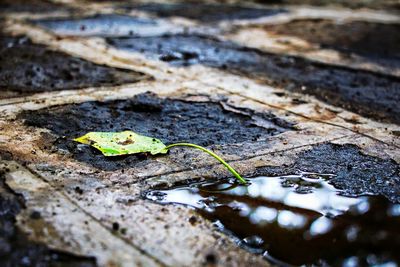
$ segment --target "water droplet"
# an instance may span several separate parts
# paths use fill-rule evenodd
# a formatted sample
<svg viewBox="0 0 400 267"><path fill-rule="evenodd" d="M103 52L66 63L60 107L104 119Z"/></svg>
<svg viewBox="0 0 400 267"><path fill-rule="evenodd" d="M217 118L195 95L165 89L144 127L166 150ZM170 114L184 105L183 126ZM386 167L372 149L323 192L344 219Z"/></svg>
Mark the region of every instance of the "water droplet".
<svg viewBox="0 0 400 267"><path fill-rule="evenodd" d="M254 248L258 248L262 246L264 244L264 240L260 237L255 235L254 236L250 236L243 239L244 244L245 244L250 247Z"/></svg>
<svg viewBox="0 0 400 267"><path fill-rule="evenodd" d="M359 260L358 258L354 256L354 257L347 258L346 261L345 259L342 266L345 267L355 267L359 266Z"/></svg>
<svg viewBox="0 0 400 267"><path fill-rule="evenodd" d="M396 217L400 216L400 204L396 204L392 205L391 207L389 207L388 211L388 215L391 216Z"/></svg>
<svg viewBox="0 0 400 267"><path fill-rule="evenodd" d="M346 235L347 239L349 242L353 242L357 240L358 234L360 229L358 228L360 227L354 226L350 226L346 231Z"/></svg>
<svg viewBox="0 0 400 267"><path fill-rule="evenodd" d="M333 224L332 220L325 217L320 217L311 224L310 230L310 234L314 236L316 235L320 235L325 234L331 230L333 226Z"/></svg>
<svg viewBox="0 0 400 267"><path fill-rule="evenodd" d="M146 198L147 198L154 201L160 201L164 200L164 199L167 195L167 193L158 191L154 191L150 192L146 194Z"/></svg>

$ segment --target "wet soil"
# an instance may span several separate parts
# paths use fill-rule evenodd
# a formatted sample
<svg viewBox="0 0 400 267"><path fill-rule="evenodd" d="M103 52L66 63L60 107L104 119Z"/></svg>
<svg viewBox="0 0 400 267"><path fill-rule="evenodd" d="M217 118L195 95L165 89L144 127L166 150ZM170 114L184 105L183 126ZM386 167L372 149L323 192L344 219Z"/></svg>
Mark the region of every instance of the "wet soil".
<svg viewBox="0 0 400 267"><path fill-rule="evenodd" d="M337 22L329 20L316 19L314 20L296 20L286 24L269 25L264 28L275 33L299 37L313 43L320 44L321 47L328 48L332 48L346 52L359 54L365 56L378 59L382 57L387 57L400 62L400 31L400 24L390 24L367 22L358 21L350 22Z"/></svg>
<svg viewBox="0 0 400 267"><path fill-rule="evenodd" d="M89 17L63 18L58 18L35 20L31 20L31 22L61 35L68 36L151 36L164 34L168 29L164 22L160 22L156 20L123 15L109 14L100 14Z"/></svg>
<svg viewBox="0 0 400 267"><path fill-rule="evenodd" d="M255 0L255 2L266 4L274 4L297 5L303 5L320 6L339 7L352 8L356 9L361 8L382 9L386 9L390 11L396 10L400 10L400 3L396 0L354 0L350 1L346 0L300 0L302 1L296 0Z"/></svg>
<svg viewBox="0 0 400 267"><path fill-rule="evenodd" d="M145 93L131 99L103 102L87 102L79 104L60 106L37 111L24 112L19 115L19 119L24 119L27 125L49 129L59 137L54 143L60 148L69 151L76 159L90 164L101 169L112 170L128 168L142 161L147 157L140 155L107 158L91 147L79 145L70 140L91 131L113 131L132 130L141 134L161 139L164 143L183 142L189 142L204 146L246 142L252 141L263 140L267 137L292 129L292 125L268 113L256 114L252 111L243 109L237 113L225 110L220 103L210 102L195 102L158 98L155 94ZM258 126L261 119L263 127ZM46 141L50 145L52 141Z"/></svg>
<svg viewBox="0 0 400 267"><path fill-rule="evenodd" d="M0 13L17 12L34 12L38 13L45 12L43 13L58 11L72 10L71 8L67 8L61 4L46 0L0 0Z"/></svg>
<svg viewBox="0 0 400 267"><path fill-rule="evenodd" d="M336 176L330 179L329 182L344 193L352 196L357 195L369 194L386 196L390 201L400 203L400 167L395 161L387 159L381 159L363 154L357 146L351 145L339 145L326 143L315 147L298 155L297 159L293 165L273 168L271 167L263 167L258 169L257 173L260 175L274 176L279 175L285 175L289 173L295 173L299 171L321 173L335 174Z"/></svg>
<svg viewBox="0 0 400 267"><path fill-rule="evenodd" d="M127 38L108 38L108 43L118 48L142 53L149 57L165 61L175 66L186 66L196 64L201 64L231 72L260 79L271 85L285 88L292 91L314 95L319 99L335 106L339 106L362 115L379 120L400 124L400 110L398 106L400 99L400 78L388 76L367 71L350 69L318 63L301 58L274 54L243 47L231 42L220 41L207 36L189 35L168 35L159 37Z"/></svg>
<svg viewBox="0 0 400 267"><path fill-rule="evenodd" d="M285 10L280 8L253 8L241 6L198 3L175 3L177 4L169 3L147 3L143 4L127 6L124 9L136 9L154 14L160 17L184 17L190 19L197 20L202 22L209 23L227 20L254 19L266 16L269 16L285 12Z"/></svg>
<svg viewBox="0 0 400 267"><path fill-rule="evenodd" d="M28 39L24 37L12 37L4 35L0 35L0 59L1 63L0 70L0 98L11 96L18 96L31 94L41 92L84 88L89 87L108 86L136 82L149 77L144 74L128 70L113 68L96 64L77 58L75 58L64 53L53 51L42 45L34 44Z"/></svg>
<svg viewBox="0 0 400 267"><path fill-rule="evenodd" d="M258 177L249 179L250 185L246 186L227 181L200 183L176 187L171 189L146 192L144 197L164 205L175 203L195 207L200 214L214 222L217 227L233 237L237 244L254 253L263 254L266 259L281 266L293 265L322 266L379 266L383 265L396 266L400 261L397 249L400 244L400 232L398 226L400 222L400 204L390 203L386 198L373 196L356 198L344 196L342 191L336 189L327 182L332 175L320 175L313 173L301 173L301 174L278 177Z"/></svg>
<svg viewBox="0 0 400 267"><path fill-rule="evenodd" d="M4 180L4 174L0 172L0 265L5 267L22 266L70 266L87 267L96 266L96 263L94 259L80 257L52 250L42 244L30 241L27 235L20 231L15 224L15 216L25 207L22 198L12 193L5 183ZM40 212L33 212L31 217L33 221L40 218Z"/></svg>

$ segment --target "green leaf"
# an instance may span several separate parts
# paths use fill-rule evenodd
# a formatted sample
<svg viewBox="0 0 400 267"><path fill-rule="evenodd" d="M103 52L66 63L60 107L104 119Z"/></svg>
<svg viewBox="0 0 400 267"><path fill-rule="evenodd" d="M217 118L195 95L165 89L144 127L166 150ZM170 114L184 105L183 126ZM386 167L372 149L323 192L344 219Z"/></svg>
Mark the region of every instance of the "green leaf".
<svg viewBox="0 0 400 267"><path fill-rule="evenodd" d="M158 139L141 135L138 134L132 131L125 131L121 132L90 132L78 138L74 139L74 141L93 146L102 152L106 156L115 156L139 153L149 152L153 155L167 153L170 148L178 146L192 147L203 151L216 159L222 164L243 184L247 184L246 180L242 178L238 172L220 157L213 152L201 146L189 143L177 143L166 146Z"/></svg>
<svg viewBox="0 0 400 267"><path fill-rule="evenodd" d="M139 153L145 152L149 152L153 155L161 153L165 154L169 150L167 150L165 145L158 139L140 135L132 131L124 131L122 132L90 132L73 140L81 143L90 145L96 148L102 152L106 156L115 156Z"/></svg>

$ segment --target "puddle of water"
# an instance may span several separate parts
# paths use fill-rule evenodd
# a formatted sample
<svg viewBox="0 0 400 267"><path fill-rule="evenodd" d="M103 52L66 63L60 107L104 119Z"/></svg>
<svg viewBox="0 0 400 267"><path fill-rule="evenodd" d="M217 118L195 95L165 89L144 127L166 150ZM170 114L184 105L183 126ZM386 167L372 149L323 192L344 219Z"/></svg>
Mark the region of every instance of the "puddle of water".
<svg viewBox="0 0 400 267"><path fill-rule="evenodd" d="M181 32L182 29L165 21L153 19L142 18L124 15L106 14L95 15L95 16L76 19L66 18L61 18L38 20L32 20L31 22L35 23L58 34L66 36L156 36L171 33Z"/></svg>
<svg viewBox="0 0 400 267"><path fill-rule="evenodd" d="M251 179L249 187L227 181L195 183L190 185L180 186L171 189L150 191L146 193L145 198L161 204L177 203L193 207L203 216L215 222L216 226L233 237L239 245L255 253L263 254L266 259L279 264L288 265L329 265L358 266L375 265L396 266L400 263L400 256L396 252L400 246L400 204L393 204L383 197L371 196L350 197L344 195L327 182L332 175L325 175L310 173L300 173L302 174L277 177L259 177Z"/></svg>

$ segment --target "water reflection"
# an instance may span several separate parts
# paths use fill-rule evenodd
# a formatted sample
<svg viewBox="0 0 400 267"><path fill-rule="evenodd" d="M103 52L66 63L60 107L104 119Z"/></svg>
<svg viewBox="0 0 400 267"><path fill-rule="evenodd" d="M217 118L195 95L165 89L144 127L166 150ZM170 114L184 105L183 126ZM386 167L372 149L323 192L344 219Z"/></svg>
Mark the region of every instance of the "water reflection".
<svg viewBox="0 0 400 267"><path fill-rule="evenodd" d="M310 227L309 233L313 236L325 234L329 232L333 227L333 223L331 219L325 217L321 217L312 222L312 223Z"/></svg>
<svg viewBox="0 0 400 267"><path fill-rule="evenodd" d="M160 190L149 192L146 197L162 204L177 203L194 207L204 216L214 221L218 221L223 230L228 230L241 240L243 245L249 248L254 252L264 253L267 258L295 265L323 265L364 266L373 265L396 266L400 261L397 251L400 247L400 231L398 226L400 222L400 205L391 203L384 198L371 196L355 197L345 196L326 181L330 175L317 175L313 173L302 173L298 175L293 175L281 177L262 177L252 178L250 186L234 185L228 182L201 183L178 187L167 190Z"/></svg>

